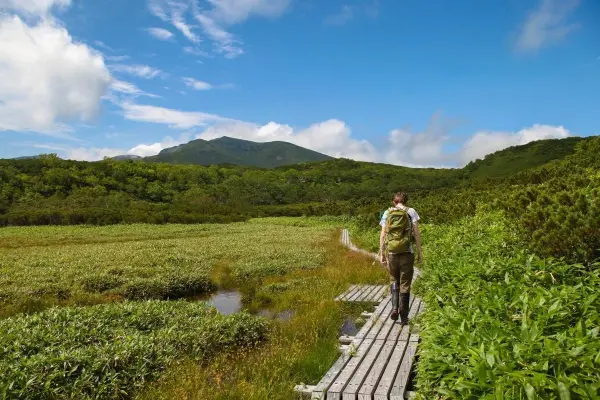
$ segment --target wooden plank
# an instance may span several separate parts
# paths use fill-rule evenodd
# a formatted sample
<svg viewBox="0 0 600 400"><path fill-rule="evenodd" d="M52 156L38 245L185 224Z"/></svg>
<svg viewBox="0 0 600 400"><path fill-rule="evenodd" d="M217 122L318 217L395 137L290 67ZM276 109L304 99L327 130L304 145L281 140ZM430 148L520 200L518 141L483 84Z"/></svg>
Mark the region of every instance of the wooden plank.
<svg viewBox="0 0 600 400"><path fill-rule="evenodd" d="M381 293L385 290L385 286L383 285L378 285L374 291L370 295L368 300L373 302L377 301L380 297Z"/></svg>
<svg viewBox="0 0 600 400"><path fill-rule="evenodd" d="M357 285L351 285L348 289L334 299L337 301L338 301L345 297L349 292L355 289Z"/></svg>
<svg viewBox="0 0 600 400"><path fill-rule="evenodd" d="M375 299L375 301L380 301L388 295L390 295L389 286L383 286Z"/></svg>
<svg viewBox="0 0 600 400"><path fill-rule="evenodd" d="M375 341L362 361L356 369L352 378L343 390L343 400L355 400L358 392L363 383L370 371L373 365L385 343L383 340L375 340Z"/></svg>
<svg viewBox="0 0 600 400"><path fill-rule="evenodd" d="M344 295L341 299L343 301L349 301L347 300L360 290L360 285L353 285L354 287L352 290L348 291L346 291Z"/></svg>
<svg viewBox="0 0 600 400"><path fill-rule="evenodd" d="M375 316L380 316L391 310L391 303L388 301L379 305L373 316L368 322L371 326L369 327L365 324L364 330L359 331L355 337L354 344L357 349L355 356L350 359L331 385L327 390L327 399L341 399L341 392L352 377L356 368L360 363L365 354L371 346L383 325Z"/></svg>
<svg viewBox="0 0 600 400"><path fill-rule="evenodd" d="M401 325L400 323L396 323L392 328L389 335L387 339L388 342L394 342L394 343L399 340L402 335L402 333L405 329L408 333L409 328L410 329L408 325Z"/></svg>
<svg viewBox="0 0 600 400"><path fill-rule="evenodd" d="M376 360L358 392L358 400L371 400L374 393L386 367L395 347L396 343L392 341L386 341Z"/></svg>
<svg viewBox="0 0 600 400"><path fill-rule="evenodd" d="M333 365L324 376L321 380L314 388L312 394L311 399L324 399L327 390L331 384L337 377L351 357L346 353L340 356Z"/></svg>
<svg viewBox="0 0 600 400"><path fill-rule="evenodd" d="M343 390L352 377L365 356L373 344L374 340L365 338L358 348L355 355L351 357L335 380L327 390L327 400L341 400Z"/></svg>
<svg viewBox="0 0 600 400"><path fill-rule="evenodd" d="M391 356L385 368L372 398L375 400L388 400L388 394L394 382L394 379L398 370L408 344L408 341L398 341L395 345Z"/></svg>
<svg viewBox="0 0 600 400"><path fill-rule="evenodd" d="M353 301L359 302L360 301L365 297L370 290L371 289L370 285L362 285L362 289L360 293Z"/></svg>
<svg viewBox="0 0 600 400"><path fill-rule="evenodd" d="M369 302L373 301L373 299L378 291L380 290L380 286L378 285L374 285L373 290L371 290L369 294L365 299L364 301L368 301Z"/></svg>
<svg viewBox="0 0 600 400"><path fill-rule="evenodd" d="M353 302L362 295L365 289L365 286L363 285L359 285L359 290L358 290L352 295L348 297L347 297L346 301L351 302Z"/></svg>
<svg viewBox="0 0 600 400"><path fill-rule="evenodd" d="M365 337L371 329L376 321L381 315L385 308L389 302L389 298L388 301L380 303L375 310L372 317L367 320L367 321L355 336L355 340Z"/></svg>
<svg viewBox="0 0 600 400"><path fill-rule="evenodd" d="M376 287L375 285L368 285L365 290L363 294L357 301L366 302L367 300L371 295L374 289L375 291Z"/></svg>
<svg viewBox="0 0 600 400"><path fill-rule="evenodd" d="M376 338L378 340L385 340L387 339L390 332L394 326L395 325L399 325L398 323L390 318L390 315L392 310L391 303L390 304L389 312L385 315L385 320L383 328L381 329ZM382 315L382 318L384 318L384 315Z"/></svg>
<svg viewBox="0 0 600 400"><path fill-rule="evenodd" d="M391 312L392 308L391 301L385 305L386 306L383 311L374 323L373 327L364 338L369 339L376 339L379 333L386 324L390 321L388 317Z"/></svg>
<svg viewBox="0 0 600 400"><path fill-rule="evenodd" d="M419 309L418 314L422 313L425 309L425 303L426 302L422 301L420 306Z"/></svg>
<svg viewBox="0 0 600 400"><path fill-rule="evenodd" d="M421 299L417 297L416 297L412 300L412 304L409 313L408 318L410 319L414 318L417 314L421 303Z"/></svg>
<svg viewBox="0 0 600 400"><path fill-rule="evenodd" d="M401 364L393 384L390 391L389 398L391 400L404 400L409 382L411 371L417 346L417 342L409 341Z"/></svg>

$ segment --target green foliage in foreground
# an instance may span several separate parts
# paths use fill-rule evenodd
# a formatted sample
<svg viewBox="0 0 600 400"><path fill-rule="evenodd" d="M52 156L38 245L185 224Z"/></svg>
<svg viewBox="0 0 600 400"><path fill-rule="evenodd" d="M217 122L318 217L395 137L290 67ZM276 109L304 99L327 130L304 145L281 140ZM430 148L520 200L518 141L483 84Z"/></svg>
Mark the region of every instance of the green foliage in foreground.
<svg viewBox="0 0 600 400"><path fill-rule="evenodd" d="M68 227L11 227L0 230L0 312L13 306L17 312L31 307L27 304L39 299L52 303L61 302L87 304L90 298L171 299L201 294L211 290L221 282L215 280L214 273L225 275L238 282L261 277L284 274L294 269L311 269L323 265L325 250L322 245L329 240L331 223L306 219L302 226L292 226L302 219L289 219L287 223L276 223L271 219L225 225L119 225L103 227L72 226Z"/></svg>
<svg viewBox="0 0 600 400"><path fill-rule="evenodd" d="M243 313L232 316L223 316L214 309L202 303L149 301L136 303L132 302L80 308L54 308L35 315L21 316L0 320L0 397L8 399L20 398L41 399L73 398L82 399L90 398L99 399L128 398L147 382L156 379L165 368L185 356L199 361L229 350L256 345L267 336L267 326L265 320Z"/></svg>
<svg viewBox="0 0 600 400"><path fill-rule="evenodd" d="M424 296L427 308L422 320L420 359L417 367L419 395L426 399L444 398L461 399L597 399L600 395L600 265L567 264L559 261L542 260L515 250L509 244L514 241L503 214L479 214L450 225L424 226L426 263L423 276L416 289Z"/></svg>

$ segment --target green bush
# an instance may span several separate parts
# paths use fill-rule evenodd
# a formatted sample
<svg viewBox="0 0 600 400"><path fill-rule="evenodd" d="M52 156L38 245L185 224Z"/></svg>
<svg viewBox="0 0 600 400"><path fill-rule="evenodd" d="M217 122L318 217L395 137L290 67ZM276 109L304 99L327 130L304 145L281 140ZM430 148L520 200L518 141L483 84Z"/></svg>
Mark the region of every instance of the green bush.
<svg viewBox="0 0 600 400"><path fill-rule="evenodd" d="M543 260L526 254L511 245L514 241L508 221L501 213L476 215L453 224L424 227L426 261L422 277L414 289L424 297L427 307L422 319L421 340L417 370L417 388L421 398L484 399L596 399L600 393L600 264L585 265Z"/></svg>
<svg viewBox="0 0 600 400"><path fill-rule="evenodd" d="M147 279L136 279L124 285L123 291L124 297L131 300L154 299L174 299L202 294L217 288L207 275L168 275Z"/></svg>
<svg viewBox="0 0 600 400"><path fill-rule="evenodd" d="M266 338L267 326L264 320L244 313L233 316L222 316L215 309L204 304L181 301L169 302L149 301L74 308L53 308L37 314L0 320L0 393L2 398L41 399L75 398L80 399L108 399L129 398L148 381L155 380L163 370L178 359L185 357L204 360L220 352L256 345Z"/></svg>

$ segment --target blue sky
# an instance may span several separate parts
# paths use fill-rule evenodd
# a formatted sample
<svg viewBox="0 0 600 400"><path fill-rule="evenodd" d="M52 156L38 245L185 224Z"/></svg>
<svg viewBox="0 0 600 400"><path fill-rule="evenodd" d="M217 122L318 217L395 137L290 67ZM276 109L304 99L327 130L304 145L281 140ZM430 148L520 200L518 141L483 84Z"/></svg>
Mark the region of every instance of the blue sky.
<svg viewBox="0 0 600 400"><path fill-rule="evenodd" d="M65 158L92 160L124 153L147 155L196 138L209 139L226 135L256 141L285 140L335 156L413 166L458 166L502 148L539 139L598 134L600 118L600 3L593 0L412 1L387 0L0 0L0 76L7 77L0 84L0 158L54 152Z"/></svg>

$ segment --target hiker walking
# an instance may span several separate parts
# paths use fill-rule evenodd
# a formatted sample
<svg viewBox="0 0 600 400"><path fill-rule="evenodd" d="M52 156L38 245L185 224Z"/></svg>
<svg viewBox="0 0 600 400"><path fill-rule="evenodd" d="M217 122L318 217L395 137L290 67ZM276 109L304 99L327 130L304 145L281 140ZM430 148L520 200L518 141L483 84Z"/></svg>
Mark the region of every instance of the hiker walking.
<svg viewBox="0 0 600 400"><path fill-rule="evenodd" d="M421 218L413 208L405 207L409 196L404 192L399 192L394 195L393 202L394 206L386 210L381 218L380 251L381 263L386 265L393 280L391 285L392 303L393 308L390 318L396 321L400 315L402 325L407 325L410 305L410 291L414 268L415 258L413 244L413 238L417 248L418 264L423 260L421 245L421 240L418 222Z"/></svg>

